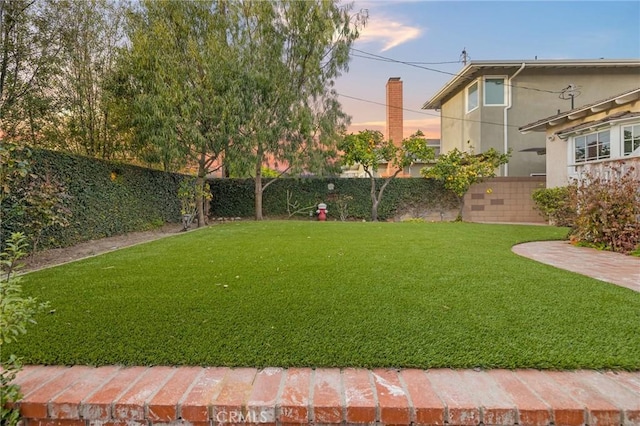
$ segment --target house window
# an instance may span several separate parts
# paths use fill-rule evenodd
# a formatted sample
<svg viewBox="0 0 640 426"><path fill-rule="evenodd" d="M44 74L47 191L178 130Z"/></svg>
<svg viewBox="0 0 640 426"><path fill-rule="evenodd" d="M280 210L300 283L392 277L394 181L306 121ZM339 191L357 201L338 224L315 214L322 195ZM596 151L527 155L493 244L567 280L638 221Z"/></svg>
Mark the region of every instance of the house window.
<svg viewBox="0 0 640 426"><path fill-rule="evenodd" d="M505 78L485 78L484 83L484 105L489 106L501 106L505 105Z"/></svg>
<svg viewBox="0 0 640 426"><path fill-rule="evenodd" d="M608 159L610 156L610 134L609 130L598 132L576 137L574 140L574 157L575 163L580 163L604 159Z"/></svg>
<svg viewBox="0 0 640 426"><path fill-rule="evenodd" d="M474 110L479 106L478 89L478 83L477 81L467 87L466 96L466 113L470 112Z"/></svg>
<svg viewBox="0 0 640 426"><path fill-rule="evenodd" d="M623 127L623 155L628 156L632 154L640 148L640 124L635 125Z"/></svg>

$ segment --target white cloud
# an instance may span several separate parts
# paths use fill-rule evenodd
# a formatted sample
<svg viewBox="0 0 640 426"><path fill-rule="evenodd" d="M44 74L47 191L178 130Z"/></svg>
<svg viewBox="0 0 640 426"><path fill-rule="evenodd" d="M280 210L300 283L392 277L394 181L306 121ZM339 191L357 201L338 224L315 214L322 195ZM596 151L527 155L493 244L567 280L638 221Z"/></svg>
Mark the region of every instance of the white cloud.
<svg viewBox="0 0 640 426"><path fill-rule="evenodd" d="M389 18L370 16L367 24L360 36L358 40L368 43L374 42L382 44L382 48L379 52L384 52L409 41L420 37L423 32L422 28L417 27L406 24L394 18Z"/></svg>

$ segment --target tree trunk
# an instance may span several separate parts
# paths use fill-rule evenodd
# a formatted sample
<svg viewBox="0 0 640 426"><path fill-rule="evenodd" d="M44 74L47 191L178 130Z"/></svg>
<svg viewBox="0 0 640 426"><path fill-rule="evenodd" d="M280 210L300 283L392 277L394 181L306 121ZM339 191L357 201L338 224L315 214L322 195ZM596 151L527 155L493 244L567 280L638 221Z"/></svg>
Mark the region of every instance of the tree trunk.
<svg viewBox="0 0 640 426"><path fill-rule="evenodd" d="M459 201L459 211L456 221L459 222L463 221L463 217L464 203L464 195L460 197L458 197Z"/></svg>
<svg viewBox="0 0 640 426"><path fill-rule="evenodd" d="M255 203L255 220L259 221L263 220L262 201L263 192L262 179L262 172L263 152L260 146L258 149L256 161L255 178L254 205Z"/></svg>
<svg viewBox="0 0 640 426"><path fill-rule="evenodd" d="M197 178L195 183L196 197L196 207L197 215L198 227L204 226L205 222L205 205L206 200L203 194L204 185L206 176L206 158L204 153L201 153L198 163L199 165Z"/></svg>
<svg viewBox="0 0 640 426"><path fill-rule="evenodd" d="M378 212L379 198L376 197L376 185L375 178L371 175L370 174L371 185L370 196L371 194L372 206L371 219L374 223L378 221Z"/></svg>
<svg viewBox="0 0 640 426"><path fill-rule="evenodd" d="M263 193L262 182L262 175L260 171L258 171L255 178L255 221L259 221L263 220L262 207L262 197Z"/></svg>

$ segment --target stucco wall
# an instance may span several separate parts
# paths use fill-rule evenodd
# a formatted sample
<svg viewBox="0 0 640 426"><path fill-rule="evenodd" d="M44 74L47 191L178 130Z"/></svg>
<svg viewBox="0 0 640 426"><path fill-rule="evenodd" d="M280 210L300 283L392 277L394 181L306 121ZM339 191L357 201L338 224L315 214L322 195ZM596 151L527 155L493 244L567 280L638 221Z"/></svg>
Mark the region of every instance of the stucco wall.
<svg viewBox="0 0 640 426"><path fill-rule="evenodd" d="M617 133L612 134L611 143L611 159L588 163L587 167L581 166L571 170L572 154L570 150L571 139L564 140L554 135L565 129L589 122L597 121L619 112L628 111L640 111L640 100L616 106L610 109L597 113L592 113L578 119L567 121L558 125L549 127L546 132L547 164L547 187L566 186L571 178L578 178L581 171L586 171L590 169L597 170L604 170L609 162L620 160L624 160L628 165L633 164L637 168L640 164L640 159L627 157L622 157L621 150L621 140L620 136L617 132L620 129L616 126L611 128Z"/></svg>
<svg viewBox="0 0 640 426"><path fill-rule="evenodd" d="M512 92L513 106L508 111L508 144L514 151L508 166L510 176L526 176L546 172L546 158L533 152L520 152L528 148L540 148L545 146L545 135L537 132L524 135L519 132L517 128L542 118L572 109L570 100L559 99L559 92L570 84L577 86L581 94L574 99L574 107L589 104L637 86L640 76L639 70L630 68L587 70L577 70L573 68L539 69L524 69L512 82ZM462 148L467 140L471 141L477 152L484 151L493 146L502 152L504 145L504 106L482 106L483 96L483 85L479 84L480 107L469 114L465 114L465 87L443 103L442 110L441 139L443 152L447 152L455 147ZM508 70L485 70L483 74L493 76L513 74L516 68Z"/></svg>

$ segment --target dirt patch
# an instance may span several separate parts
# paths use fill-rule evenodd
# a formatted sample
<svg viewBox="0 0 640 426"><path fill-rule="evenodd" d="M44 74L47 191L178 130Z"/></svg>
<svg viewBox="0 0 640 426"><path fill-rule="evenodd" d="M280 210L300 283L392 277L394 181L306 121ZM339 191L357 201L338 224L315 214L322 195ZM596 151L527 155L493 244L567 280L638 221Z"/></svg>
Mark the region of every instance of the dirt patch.
<svg viewBox="0 0 640 426"><path fill-rule="evenodd" d="M137 244L162 238L182 232L182 224L178 223L167 223L163 227L152 230L128 233L96 240L90 240L70 247L46 250L38 253L34 256L29 256L25 261L25 266L21 271L28 272L53 266L119 249Z"/></svg>

